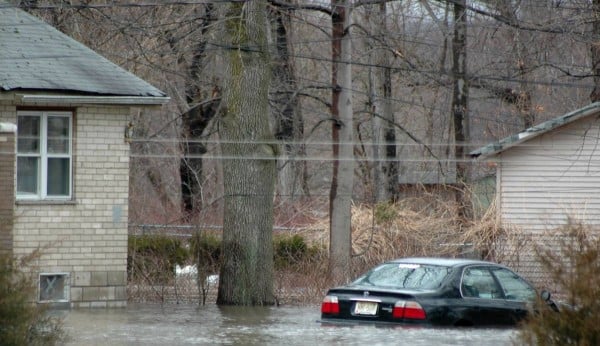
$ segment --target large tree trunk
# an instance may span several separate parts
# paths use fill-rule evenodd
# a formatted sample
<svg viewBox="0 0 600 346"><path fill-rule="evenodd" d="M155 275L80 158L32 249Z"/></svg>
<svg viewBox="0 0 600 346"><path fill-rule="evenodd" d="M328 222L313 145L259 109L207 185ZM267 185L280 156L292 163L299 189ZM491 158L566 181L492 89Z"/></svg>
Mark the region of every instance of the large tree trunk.
<svg viewBox="0 0 600 346"><path fill-rule="evenodd" d="M467 55L466 51L467 23L466 0L459 0L454 3L454 32L452 49L453 55L453 62L452 73L454 81L453 97L452 102L452 117L454 129L455 154L456 162L456 177L459 188L457 191L457 200L461 206L460 213L462 217L467 217L468 213L467 206L466 190L464 186L468 177L468 170L469 166L466 160L467 145L469 140L468 95L468 81L466 75L466 61Z"/></svg>
<svg viewBox="0 0 600 346"><path fill-rule="evenodd" d="M592 68L594 87L590 95L591 102L596 102L600 101L600 0L593 0L592 7L593 22L592 31L592 42L590 43L591 57Z"/></svg>
<svg viewBox="0 0 600 346"><path fill-rule="evenodd" d="M396 143L395 120L392 104L391 95L392 91L391 70L392 57L389 49L379 47L376 51L373 47L373 69L371 84L372 94L373 134L373 153L374 163L373 184L376 202L383 202L397 199L398 171L398 163L396 159ZM380 46L385 44L385 34L387 27L387 4L383 3L372 7L369 18L370 26L377 38L376 42Z"/></svg>
<svg viewBox="0 0 600 346"><path fill-rule="evenodd" d="M283 143L283 149L279 165L279 180L278 189L279 195L282 199L292 200L301 193L305 195L309 195L306 172L306 161L294 159L305 154L305 148L303 144L304 124L297 94L297 84L292 56L289 43L292 9L285 9L281 8L271 12L273 17L275 39L276 45L276 57L273 67L273 85L272 100L275 122L275 137Z"/></svg>
<svg viewBox="0 0 600 346"><path fill-rule="evenodd" d="M351 42L349 33L351 20L350 7L350 1L344 0L332 0L332 84L333 88L331 113L332 117L333 167L333 172L330 197L330 276L336 282L343 282L349 278L351 253L351 207L354 171L353 142L352 77L351 70Z"/></svg>
<svg viewBox="0 0 600 346"><path fill-rule="evenodd" d="M514 105L519 113L522 123L523 130L533 126L535 122L535 113L532 104L533 84L528 75L535 63L532 59L533 54L529 54L531 43L535 41L531 37L532 34L528 31L517 28L510 28L508 35L507 42L512 42L513 55L515 59L515 65L518 67L520 76L519 91L512 88L505 88L503 100ZM536 12L538 5L524 3L514 3L510 1L499 1L495 3L500 14L512 22L517 23L523 21L519 16L524 17L525 22L537 16Z"/></svg>
<svg viewBox="0 0 600 346"><path fill-rule="evenodd" d="M217 19L213 4L205 4L203 16L197 15L202 19L201 26L202 38L193 48L192 62L188 68L188 77L186 83L186 101L190 109L182 115L182 151L183 155L180 161L180 179L183 210L187 216L191 216L201 208L201 191L203 171L203 160L201 156L206 153L206 147L202 141L203 132L217 113L220 102L219 86L214 86L208 101L196 104L206 96L207 92L202 90L199 83L202 78L202 69L205 63L208 31Z"/></svg>
<svg viewBox="0 0 600 346"><path fill-rule="evenodd" d="M220 121L219 132L223 157L224 187L223 254L218 293L217 304L234 305L269 305L274 303L273 284L273 250L272 239L274 186L276 177L277 148L269 124L268 94L270 81L269 64L270 59L267 46L267 32L266 1L257 0L248 2L231 4L226 25L226 33L232 47L227 53L228 76L223 98L225 109Z"/></svg>

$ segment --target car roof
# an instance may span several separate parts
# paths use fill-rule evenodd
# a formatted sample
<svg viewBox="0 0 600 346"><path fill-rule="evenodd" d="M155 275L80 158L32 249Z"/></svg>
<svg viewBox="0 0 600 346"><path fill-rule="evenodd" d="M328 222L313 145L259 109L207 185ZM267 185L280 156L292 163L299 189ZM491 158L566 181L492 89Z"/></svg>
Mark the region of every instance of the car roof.
<svg viewBox="0 0 600 346"><path fill-rule="evenodd" d="M432 265L445 266L449 267L462 266L474 264L480 264L502 266L492 262L473 259L461 258L448 258L426 257L412 257L410 258L401 258L390 261L392 263L404 263L419 264L426 265L424 264Z"/></svg>

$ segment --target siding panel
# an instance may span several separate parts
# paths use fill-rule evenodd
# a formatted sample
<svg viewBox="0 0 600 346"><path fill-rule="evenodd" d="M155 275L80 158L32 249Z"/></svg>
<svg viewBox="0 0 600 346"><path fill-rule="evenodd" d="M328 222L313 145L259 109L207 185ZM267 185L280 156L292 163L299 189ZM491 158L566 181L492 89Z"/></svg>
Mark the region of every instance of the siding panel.
<svg viewBox="0 0 600 346"><path fill-rule="evenodd" d="M591 116L577 122L548 133L502 153L499 162L500 191L501 219L503 223L519 226L525 229L542 229L556 226L565 222L568 215L593 224L600 224L600 121L597 117Z"/></svg>

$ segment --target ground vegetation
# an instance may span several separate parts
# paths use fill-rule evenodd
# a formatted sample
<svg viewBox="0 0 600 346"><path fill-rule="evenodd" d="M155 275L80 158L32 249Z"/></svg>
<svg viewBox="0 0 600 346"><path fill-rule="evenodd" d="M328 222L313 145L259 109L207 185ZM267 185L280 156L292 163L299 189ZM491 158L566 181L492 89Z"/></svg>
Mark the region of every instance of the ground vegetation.
<svg viewBox="0 0 600 346"><path fill-rule="evenodd" d="M251 2L224 1L218 2L159 1L140 4L128 1L76 0L16 0L9 2L36 15L125 68L159 87L171 96L171 102L161 110L132 109L128 122L133 126L129 217L133 234L141 227L163 228L177 226L192 229L228 229L227 250L236 249L236 237L258 248L257 241L264 245L259 258L271 261L270 238L265 231L273 218L272 229L295 229L306 220L328 220L330 259L344 258L343 264L331 262L327 273L339 272L336 281L348 280L349 264L357 258L357 230L379 235L351 223L355 206L374 210L379 203L414 203L414 197L433 193L451 206L470 207L472 185L494 174L494 165L468 161L468 151L598 100L599 30L598 1L496 1L478 0L336 1L326 2L269 0L256 12ZM459 209L462 219L451 223L432 243L458 246L441 238L460 238L472 233L477 217L468 209ZM260 130L235 133L241 119L232 100L245 98L249 102L240 109L269 122L261 122ZM233 41L223 23L242 29L260 13L262 30L250 32L265 34L265 40L249 41L243 30ZM253 221L236 224L244 218L230 206L244 198L251 200ZM274 72L253 83L243 79L251 66ZM234 61L222 53L236 51L242 59L234 79L227 71ZM268 161L275 165L243 183L234 172L257 172ZM471 239L474 245L496 239L495 232ZM473 246L485 256L499 255L498 249ZM249 298L242 301L271 302L268 291L263 298ZM253 252L243 252L247 262L259 261ZM274 191L266 180L278 181Z"/></svg>
<svg viewBox="0 0 600 346"><path fill-rule="evenodd" d="M46 306L35 303L37 288L28 273L21 271L26 266L31 266L38 253L20 259L16 259L9 255L5 254L0 255L0 343L7 346L52 345L58 345L67 340L67 335L62 328L61 319L52 316Z"/></svg>
<svg viewBox="0 0 600 346"><path fill-rule="evenodd" d="M557 285L560 296L555 297L559 311L548 308L547 302L540 298L536 303L535 311L523 325L520 337L522 344L527 345L552 346L565 345L591 346L600 343L600 242L599 232L593 227L587 226L579 221L571 219L567 225L556 230L560 235L560 240L557 247L550 247L541 244L536 247L536 254L544 270L548 275L548 280L553 282Z"/></svg>

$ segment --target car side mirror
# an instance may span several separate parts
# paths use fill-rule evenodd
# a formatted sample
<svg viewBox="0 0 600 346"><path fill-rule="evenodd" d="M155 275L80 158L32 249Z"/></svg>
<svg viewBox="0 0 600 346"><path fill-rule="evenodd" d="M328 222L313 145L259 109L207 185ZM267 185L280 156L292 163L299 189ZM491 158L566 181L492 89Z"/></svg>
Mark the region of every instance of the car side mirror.
<svg viewBox="0 0 600 346"><path fill-rule="evenodd" d="M551 297L550 291L544 290L540 293L540 296L542 300L547 302L550 301Z"/></svg>
<svg viewBox="0 0 600 346"><path fill-rule="evenodd" d="M550 308L556 312L558 312L560 311L558 306L555 302L551 300L551 295L549 291L545 290L543 290L540 294L541 299L547 303Z"/></svg>

